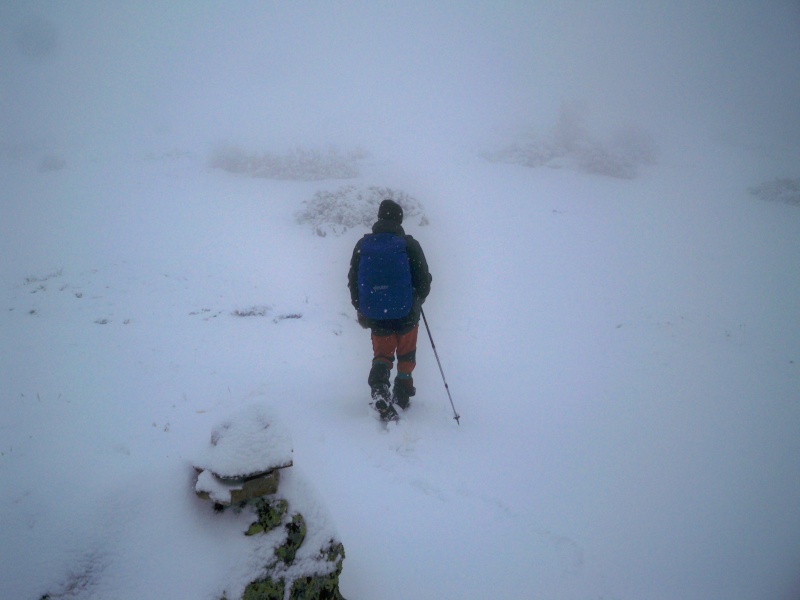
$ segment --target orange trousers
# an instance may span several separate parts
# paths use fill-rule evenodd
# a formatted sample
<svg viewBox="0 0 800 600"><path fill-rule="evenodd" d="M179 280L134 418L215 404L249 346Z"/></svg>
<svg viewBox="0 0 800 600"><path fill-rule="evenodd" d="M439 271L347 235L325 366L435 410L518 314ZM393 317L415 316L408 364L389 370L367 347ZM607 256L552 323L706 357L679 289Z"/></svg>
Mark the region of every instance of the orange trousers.
<svg viewBox="0 0 800 600"><path fill-rule="evenodd" d="M397 368L399 373L410 375L414 369L415 365L416 351L418 332L418 324L414 328L407 332L402 334L393 333L388 335L376 335L373 331L372 336L372 342L374 355L373 363L379 361L387 363L391 369L396 353L398 364Z"/></svg>

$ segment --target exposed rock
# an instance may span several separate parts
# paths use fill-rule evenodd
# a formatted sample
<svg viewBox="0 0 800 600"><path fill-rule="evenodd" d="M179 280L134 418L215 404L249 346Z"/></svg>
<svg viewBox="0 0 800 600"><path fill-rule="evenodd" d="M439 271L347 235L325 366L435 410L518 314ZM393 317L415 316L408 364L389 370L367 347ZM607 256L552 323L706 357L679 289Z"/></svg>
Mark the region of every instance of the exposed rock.
<svg viewBox="0 0 800 600"><path fill-rule="evenodd" d="M287 536L284 544L275 549L275 554L284 564L290 564L294 559L298 550L303 542L307 533L306 524L304 518L298 513L293 516L291 522L285 525Z"/></svg>
<svg viewBox="0 0 800 600"><path fill-rule="evenodd" d="M285 583L283 579L275 581L268 578L266 580L253 582L248 585L241 600L284 600Z"/></svg>
<svg viewBox="0 0 800 600"><path fill-rule="evenodd" d="M258 515L258 521L252 524L245 535L254 535L258 533L266 533L278 527L281 523L288 510L288 503L285 499L271 500L261 498L254 502L254 506Z"/></svg>
<svg viewBox="0 0 800 600"><path fill-rule="evenodd" d="M292 585L290 598L297 600L320 600L324 599L335 600L344 600L339 591L338 582L345 556L343 544L331 540L328 548L322 550L321 554L327 562L332 564L335 568L329 574L303 577L296 579Z"/></svg>
<svg viewBox="0 0 800 600"><path fill-rule="evenodd" d="M298 577L291 582L289 593L289 600L345 600L338 589L338 580L342 570L343 561L345 557L343 545L330 540L329 547L321 550L319 558L330 565L331 571L326 574L315 574ZM250 583L247 587L241 600L284 600L286 587L286 581L284 577L274 578L268 576Z"/></svg>
<svg viewBox="0 0 800 600"><path fill-rule="evenodd" d="M226 506L240 503L249 500L276 493L278 487L280 470L276 469L262 474L258 474L245 478L224 478L208 470L198 470L199 474L195 488L197 495L204 499L209 499L219 505Z"/></svg>
<svg viewBox="0 0 800 600"><path fill-rule="evenodd" d="M201 498L210 499L219 505L226 506L275 493L278 487L279 469L290 467L292 463L292 443L289 434L275 423L262 406L252 406L213 429L205 455L197 461L195 468L199 474L195 490Z"/></svg>
<svg viewBox="0 0 800 600"><path fill-rule="evenodd" d="M194 488L199 497L211 500L220 511L233 504L235 511L252 511L256 519L245 532L252 545L252 564L263 566L252 574L253 580L246 584L241 579L222 599L240 597L244 600L283 600L287 598L298 600L343 600L338 588L338 580L345 555L343 546L336 538L328 517L315 497L313 490L289 471L282 490L278 489L280 470L292 466L292 448L289 436L272 422L262 407L252 407L214 429L205 455L196 462L197 480ZM309 523L301 511L313 518Z"/></svg>

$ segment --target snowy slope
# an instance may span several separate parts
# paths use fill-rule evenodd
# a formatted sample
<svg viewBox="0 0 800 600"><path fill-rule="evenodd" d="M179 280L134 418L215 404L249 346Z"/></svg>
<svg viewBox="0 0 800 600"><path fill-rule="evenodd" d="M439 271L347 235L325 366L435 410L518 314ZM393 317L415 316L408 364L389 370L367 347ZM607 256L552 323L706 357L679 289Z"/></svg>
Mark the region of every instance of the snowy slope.
<svg viewBox="0 0 800 600"><path fill-rule="evenodd" d="M85 600L235 597L257 568L244 514L216 514L193 493L195 470L215 429L247 406L274 413L292 437L294 465L281 482L347 549L340 588L347 599L796 600L800 595L800 324L800 208L755 197L747 189L781 178L800 178L800 41L797 3L601 2L320 2L142 3L25 1L0 3L0 524L0 598ZM362 229L320 238L295 219L304 202L346 184L398 189L422 202L429 225L407 224L424 248L435 280L425 308L462 423L456 424L426 335L422 332L415 377L419 394L406 419L384 431L367 408L368 334L356 324L344 281L351 252ZM279 156L293 148L368 152L353 180L302 182L251 178L208 168L216 144ZM618 127L632 126L662 149L657 165L641 165L634 180L589 175L575 147L599 161ZM482 160L529 133L546 155L554 138L568 151L536 169Z"/></svg>
<svg viewBox="0 0 800 600"><path fill-rule="evenodd" d="M632 182L561 170L490 164L467 153L375 161L355 183L397 186L421 200L431 225L407 228L423 244L434 276L433 291L425 308L462 423L455 423L429 343L421 334L416 381L419 394L406 419L383 432L367 407L368 334L355 323L344 281L351 250L362 231L321 238L294 221L294 213L319 189L336 185L251 179L207 169L201 150L146 158L136 153L75 158L61 171L39 173L22 159L2 163L2 249L0 459L3 544L0 559L0 598L34 598L217 598L248 575L243 515L215 514L192 493L192 466L214 426L242 407L260 402L279 415L294 440L294 477L308 482L322 500L347 551L340 587L346 598L450 598L789 599L799 591L800 507L800 324L800 211L794 206L758 201L746 189L798 166L792 157L783 164L746 151L710 143L670 153Z"/></svg>

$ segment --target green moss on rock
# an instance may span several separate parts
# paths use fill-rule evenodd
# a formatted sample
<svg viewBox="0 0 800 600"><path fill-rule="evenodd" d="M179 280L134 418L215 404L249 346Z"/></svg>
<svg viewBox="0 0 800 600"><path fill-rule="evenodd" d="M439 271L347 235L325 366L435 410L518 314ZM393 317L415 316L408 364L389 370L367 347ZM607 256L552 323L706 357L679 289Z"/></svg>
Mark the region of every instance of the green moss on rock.
<svg viewBox="0 0 800 600"><path fill-rule="evenodd" d="M286 596L292 600L344 600L339 591L339 577L342 571L345 554L343 544L331 538L319 551L315 559L318 565L317 572L331 571L323 575L309 575L286 580L286 568L292 565L298 551L306 538L307 528L304 517L298 513L294 514L287 523L288 503L284 500L268 500L262 499L256 505L259 520L251 525L248 535L273 529L285 522L286 537L282 545L275 549L273 563L266 565L266 570L260 579L252 582L246 588L241 600L283 600ZM285 576L278 579L278 573Z"/></svg>
<svg viewBox="0 0 800 600"><path fill-rule="evenodd" d="M342 564L345 557L343 544L332 541L328 547L321 550L320 556L324 561L335 563L336 567L331 573L324 575L302 577L295 580L292 584L290 595L290 600L345 600L341 595L338 587L339 579L342 569Z"/></svg>
<svg viewBox="0 0 800 600"><path fill-rule="evenodd" d="M291 563L294 559L297 551L305 538L307 529L305 521L300 513L293 515L291 522L286 524L287 537L286 542L275 550L275 554L280 560L286 564Z"/></svg>
<svg viewBox="0 0 800 600"><path fill-rule="evenodd" d="M266 579L252 582L246 588L241 600L283 600L284 596L285 582L281 579L274 582L270 577Z"/></svg>
<svg viewBox="0 0 800 600"><path fill-rule="evenodd" d="M338 585L338 575L331 574L326 576L304 577L295 580L290 591L290 600L345 600L339 592Z"/></svg>
<svg viewBox="0 0 800 600"><path fill-rule="evenodd" d="M254 535L258 533L268 532L275 528L280 524L288 510L288 503L285 499L273 500L272 501L261 498L254 503L259 520L252 524L245 535Z"/></svg>

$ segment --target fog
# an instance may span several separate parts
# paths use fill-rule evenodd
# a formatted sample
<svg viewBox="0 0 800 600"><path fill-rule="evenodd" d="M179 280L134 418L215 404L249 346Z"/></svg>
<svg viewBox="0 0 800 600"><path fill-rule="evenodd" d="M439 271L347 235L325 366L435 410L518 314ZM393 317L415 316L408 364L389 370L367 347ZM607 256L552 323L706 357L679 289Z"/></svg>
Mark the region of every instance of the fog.
<svg viewBox="0 0 800 600"><path fill-rule="evenodd" d="M5 362L0 370L0 473L7 561L0 556L1 597L139 598L175 588L185 597L215 597L230 578L216 563L234 559L218 541L190 502L186 458L226 409L256 398L277 406L293 431L299 464L326 495L349 555L342 579L345 598L521 597L533 589L540 598L774 599L769 590L797 589L800 519L798 345L800 152L800 2L725 1L361 2L0 1L0 316ZM419 198L426 219L403 222L423 244L435 279L426 307L463 423L453 424L437 362L422 341L415 408L389 433L373 428L365 383L371 357L368 334L357 327L344 283L352 248L367 224L324 236L296 216L322 192L346 197L347 187L333 177L254 179L207 167L220 142L255 153L328 146L367 151L353 194L377 185ZM567 153L536 169L486 160L522 132L552 129L566 113L599 137L627 124L652 134L662 154L620 172ZM237 315L269 304L269 317Z"/></svg>
<svg viewBox="0 0 800 600"><path fill-rule="evenodd" d="M765 3L752 1L643 3L620 0L600 3L562 0L546 2L239 2L233 3L163 2L3 2L0 6L0 133L5 151L31 148L67 151L83 148L122 149L132 145L237 143L272 149L295 145L356 144L370 150L463 148L471 150L527 127L551 127L563 102L578 103L592 126L601 129L631 122L664 135L695 133L737 143L797 145L800 138L800 3L787 1Z"/></svg>

